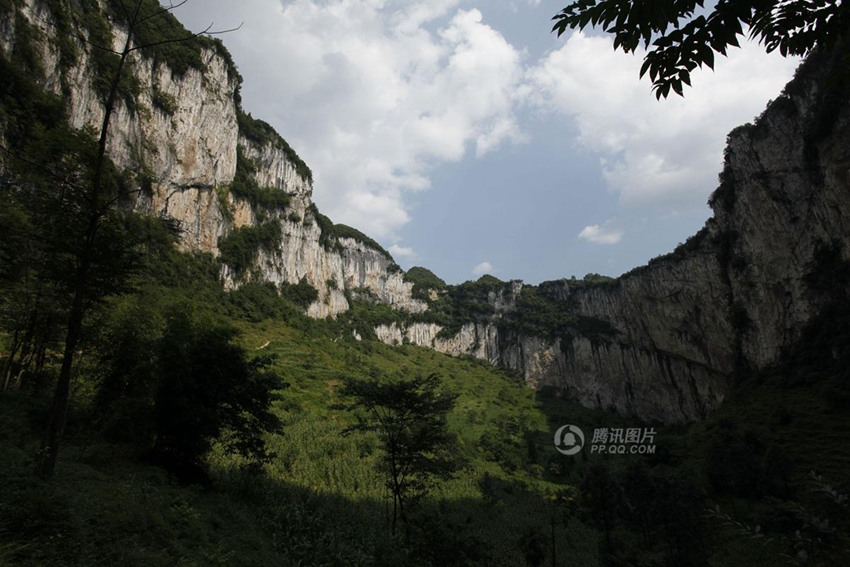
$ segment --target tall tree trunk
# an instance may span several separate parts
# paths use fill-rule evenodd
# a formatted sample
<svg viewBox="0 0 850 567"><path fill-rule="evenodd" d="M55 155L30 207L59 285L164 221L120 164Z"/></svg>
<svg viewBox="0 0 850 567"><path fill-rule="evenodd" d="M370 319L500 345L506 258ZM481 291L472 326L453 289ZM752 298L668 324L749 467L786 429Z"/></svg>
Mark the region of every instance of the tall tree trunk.
<svg viewBox="0 0 850 567"><path fill-rule="evenodd" d="M12 343L10 346L10 351L3 368L3 384L2 391L7 391L8 385L14 364L14 360L18 350L21 346L21 342L19 340L20 328L16 327L13 337Z"/></svg>
<svg viewBox="0 0 850 567"><path fill-rule="evenodd" d="M89 222L85 233L84 246L81 252L75 281L72 305L69 317L62 364L54 395L49 427L42 446L41 477L50 478L54 475L59 452L59 447L67 418L70 395L71 378L75 352L79 343L83 320L86 309L86 299L92 262L91 258L97 235L104 213L100 207L100 197L103 172L105 164L108 129L116 100L122 72L131 48L135 16L130 24L124 48L112 82L105 106L104 115L98 146L98 152L95 164L90 201Z"/></svg>

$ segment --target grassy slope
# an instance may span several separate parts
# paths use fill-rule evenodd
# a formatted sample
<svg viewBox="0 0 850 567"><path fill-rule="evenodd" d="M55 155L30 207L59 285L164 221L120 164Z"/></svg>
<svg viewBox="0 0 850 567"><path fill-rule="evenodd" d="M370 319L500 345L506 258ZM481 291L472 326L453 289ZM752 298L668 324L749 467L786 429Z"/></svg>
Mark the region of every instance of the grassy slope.
<svg viewBox="0 0 850 567"><path fill-rule="evenodd" d="M450 420L467 463L455 478L439 485L422 507L420 525L432 525L436 535L428 542L431 564L439 564L439 551L456 556L467 552L471 564L523 565L518 539L529 530L548 535L553 514L558 520L556 531L558 565L599 565L599 533L581 521L582 515L554 507L550 496L565 490L569 501L588 466L602 461L618 470L637 460L690 475L707 490L703 459L716 428L731 422L780 443L796 463L797 501L829 517L834 525L847 527L846 510L823 503L823 496L807 489L809 469L816 470L837 487L850 480L846 447L850 423L847 412L835 411L817 383L785 387L777 377L752 378L741 386L725 406L707 422L676 430L657 426L659 454L653 457L563 457L554 452L550 433L565 422L580 425L587 433L596 427L638 426L635 420L579 407L569 401L537 397L510 375L475 361L458 359L413 346L389 347L377 342L334 339L325 332L297 329L276 320L254 323L238 321L243 345L260 354L277 354L276 369L290 385L277 407L286 424L283 433L268 440L278 455L263 478L245 477L223 455L211 455L216 481L214 490L179 486L158 468L146 464L132 447L105 443L96 434L72 424L56 480L49 484L32 478L32 460L38 445L39 401L12 392L0 398L0 565L184 565L363 564L396 565L413 564L424 555L412 548L410 558L386 531L384 487L371 466L376 455L375 439L364 433L342 434L350 419L337 392L343 378L440 372L448 388L460 395ZM717 544L711 565L772 565L788 551L787 539L763 540L756 546L749 531L776 511L761 501L718 495L711 497L731 519L715 518L709 522L709 540ZM495 463L478 444L487 431L504 440L504 456Z"/></svg>
<svg viewBox="0 0 850 567"><path fill-rule="evenodd" d="M268 440L278 454L265 479L248 479L233 469L233 462L219 455L211 455L217 481L214 490L178 486L159 469L147 465L131 447L106 443L98 435L71 427L56 479L50 484L32 478L33 458L38 446L39 403L18 393L0 396L2 424L0 431L0 543L0 564L43 565L87 564L158 565L260 565L302 561L306 564L406 564L385 528L385 489L372 468L376 446L374 438L362 433L342 434L351 417L336 405L342 403L337 391L343 377L440 372L448 388L460 395L450 420L468 463L455 478L440 485L423 508L425 517L438 518L450 538L453 523L463 526L463 540L445 543L451 550L468 545L472 554L488 556L495 566L521 564L516 535L532 525L541 532L548 527L547 496L562 488L528 460L528 436L536 444L538 464L554 456L548 424L531 391L506 374L475 361L456 359L414 346L392 348L376 342L335 341L320 333L300 331L271 319L260 323L239 322L245 347L277 355L276 368L289 384L278 407L286 425L283 433ZM485 430L501 423L513 424L518 430L506 438L511 464L504 467L486 458L475 444ZM558 528L564 542L583 533L570 548L584 549L586 560L596 556L595 537L575 521L571 535ZM483 498L480 483L485 472L492 477L487 498ZM569 415L570 403L551 401ZM568 558L565 544L562 565L579 564Z"/></svg>
<svg viewBox="0 0 850 567"><path fill-rule="evenodd" d="M565 458L554 452L550 436L558 426L572 422L588 432L597 427L638 426L634 420L584 409L563 400L538 399L509 375L473 361L456 359L411 346L391 348L379 343L334 339L325 331L268 320L258 323L239 322L246 347L279 355L276 368L290 384L278 408L286 424L284 432L268 440L278 455L263 477L248 477L236 471L234 462L217 454L210 455L216 482L213 489L179 486L157 467L146 464L138 448L104 442L97 433L97 421L80 406L70 424L57 478L46 484L32 475L47 399L14 392L0 394L0 565L363 565L447 564L446 557L467 557L459 564L523 565L518 540L528 530L548 535L549 520L556 515L557 565L599 565L599 532L588 527L574 503L557 509L549 496L565 490L569 501L588 466L602 461L620 470L636 459L628 457ZM659 455L644 461L694 478L699 486L710 492L703 460L718 430L731 424L779 444L795 462L796 497L788 504L711 494L724 515L710 521L711 565L773 565L786 563L790 537L774 519L784 508L798 506L846 534L815 559L817 565L850 564L840 550L847 547L847 506L834 505L808 481L813 468L845 495L850 487L850 418L845 406L835 406L833 392L846 396L846 382L826 388L824 380L787 379L807 370L800 364L748 379L707 423L672 430L659 427ZM337 394L342 378L438 372L460 397L450 420L468 464L457 477L437 487L432 497L423 503L418 540L428 546L407 551L385 531L385 493L372 468L376 440L364 434L342 435L350 416L333 407L343 401ZM479 441L489 435L500 455L495 461ZM87 399L91 386L79 380L76 400ZM758 524L768 536L756 542L751 531ZM814 358L825 360L834 355L824 351Z"/></svg>

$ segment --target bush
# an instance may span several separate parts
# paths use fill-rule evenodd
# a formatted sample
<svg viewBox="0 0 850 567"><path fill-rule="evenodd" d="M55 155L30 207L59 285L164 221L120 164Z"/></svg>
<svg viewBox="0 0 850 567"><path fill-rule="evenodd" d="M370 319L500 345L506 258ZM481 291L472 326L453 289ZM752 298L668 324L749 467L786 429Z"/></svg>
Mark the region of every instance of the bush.
<svg viewBox="0 0 850 567"><path fill-rule="evenodd" d="M744 498L760 499L765 496L785 497L789 496L792 472L792 463L778 445L766 442L755 432L751 430L741 432L732 426L721 426L708 449L705 459L706 474L714 489L721 494L729 494Z"/></svg>
<svg viewBox="0 0 850 567"><path fill-rule="evenodd" d="M411 267L404 276L404 281L413 283L412 295L415 298L427 301L430 299L429 294L429 290L433 289L438 291L446 289L446 283L429 270L422 267Z"/></svg>
<svg viewBox="0 0 850 567"><path fill-rule="evenodd" d="M296 284L282 283L279 287L281 296L285 298L300 308L305 309L312 303L318 299L318 290L310 284L308 280L304 277Z"/></svg>
<svg viewBox="0 0 850 567"><path fill-rule="evenodd" d="M281 227L278 221L269 221L256 226L244 226L236 229L226 236L220 238L218 242L221 261L228 265L238 274L242 274L253 265L260 250L271 251L278 249L281 236Z"/></svg>
<svg viewBox="0 0 850 567"><path fill-rule="evenodd" d="M276 375L267 369L272 360L268 356L249 361L245 349L233 343L237 332L228 326L193 321L187 313L178 312L169 319L160 345L157 365L160 379L155 402L156 426L155 459L186 480L201 480L205 477L202 459L211 447L212 441L222 436L226 452L238 454L254 463L267 462L272 457L266 450L262 434L280 429L280 421L271 411L270 405L278 396L273 392L286 386Z"/></svg>
<svg viewBox="0 0 850 567"><path fill-rule="evenodd" d="M338 240L343 239L352 239L365 245L377 251L391 262L391 266L388 267L388 271L392 271L391 267L394 263L391 254L387 251L378 243L358 230L343 224L335 224L326 216L320 213L316 205L312 203L309 209L320 229L320 243L327 251L333 251L342 252L342 247Z"/></svg>
<svg viewBox="0 0 850 567"><path fill-rule="evenodd" d="M285 210L292 198L281 190L271 187L260 187L256 181L254 176L258 169L257 163L244 155L244 148L237 146L237 164L234 178L230 185L230 191L235 197L248 201L255 210L266 211Z"/></svg>
<svg viewBox="0 0 850 567"><path fill-rule="evenodd" d="M283 152L289 160L294 166L298 175L302 177L312 184L312 172L308 166L279 134L266 122L253 118L250 113L246 113L237 107L237 119L240 134L260 146L270 144Z"/></svg>
<svg viewBox="0 0 850 567"><path fill-rule="evenodd" d="M169 116L174 115L179 108L178 103L175 97L167 93L161 91L157 88L154 88L152 95L152 103L154 107L159 109Z"/></svg>
<svg viewBox="0 0 850 567"><path fill-rule="evenodd" d="M242 285L237 289L229 293L231 312L234 317L256 322L262 321L271 318L281 319L288 322L299 315L297 307L281 296L274 284L267 282L249 282Z"/></svg>

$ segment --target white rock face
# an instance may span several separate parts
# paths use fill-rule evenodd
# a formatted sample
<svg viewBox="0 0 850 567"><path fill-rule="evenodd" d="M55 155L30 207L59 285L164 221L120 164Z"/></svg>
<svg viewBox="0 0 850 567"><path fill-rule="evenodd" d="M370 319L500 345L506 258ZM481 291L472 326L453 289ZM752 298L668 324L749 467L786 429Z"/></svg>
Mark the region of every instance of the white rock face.
<svg viewBox="0 0 850 567"><path fill-rule="evenodd" d="M584 404L669 423L701 419L725 399L730 376L739 366L760 368L775 361L782 349L794 343L804 325L828 306L831 296L812 289L810 276L820 268L821 251L831 245L845 262L850 256L850 105L846 99L823 115L821 70L796 83L792 96L776 101L754 127L735 130L729 139L724 187L729 198L718 198L701 237L684 251L626 275L607 285L583 286L564 281L547 291L572 306L576 313L609 324L614 334L584 331L555 339L499 330L498 318L514 309L523 284L515 282L487 298L497 314L492 322L466 323L453 337L440 336L441 326L425 323L377 327L378 338L390 344L412 343L454 355L470 355L523 373L530 386L573 397ZM142 89L134 111L120 101L112 118L107 152L119 168L153 176L151 193L137 198L137 210L177 220L182 230L181 249L219 255L218 241L238 228L257 226L262 220L251 205L222 190L235 179L238 147L258 166L254 180L290 196L286 210L265 213L265 221L280 223L281 238L274 250L260 251L247 274L235 274L223 266L222 279L229 289L254 279L281 284L306 280L318 290L319 298L306 311L313 317L334 316L348 309L347 292L363 293L404 312L422 313L428 305L412 297L412 287L384 253L349 237L325 244L311 205L312 185L276 143L257 144L239 134L234 96L237 85L222 58L213 51L203 51L204 72L189 69L182 77L136 54L131 67ZM64 74L69 92L69 121L75 126L100 128L104 108L92 85L93 72L87 44L78 41L79 61ZM45 73L40 83L59 94L63 84L52 16L45 0L20 0L22 14L42 37L37 46ZM0 20L0 48L9 53L15 37L14 18ZM153 105L154 90L174 98L178 106L171 115ZM121 49L126 34L115 28L114 47Z"/></svg>
<svg viewBox="0 0 850 567"><path fill-rule="evenodd" d="M403 274L387 272L392 260L368 246L352 239L342 239L336 249L326 250L320 243L321 232L311 212L312 183L300 174L281 148L270 142L260 146L239 134L234 94L238 84L229 76L226 61L211 49L202 53L206 71L190 69L181 77L173 74L170 68L135 54L130 68L142 87L135 112L119 101L112 118L108 141L108 153L118 167L135 172L149 171L153 177L153 193L137 198L136 209L177 220L182 230L180 248L219 255L218 240L237 228L259 224L259 217L250 204L226 195L226 206L232 214L225 214L216 191L233 181L237 164L237 145L258 166L254 176L260 187L271 187L290 196L288 209L269 214L270 220L281 223L282 239L276 251L259 253L250 275L236 275L226 265L221 274L228 289L255 278L275 283L298 283L303 277L319 291L319 299L307 309L310 317L331 317L349 308L344 289L364 288L395 308L415 312L427 309L426 304L411 297L412 284L403 281ZM69 122L77 128L89 126L99 130L104 116L103 104L92 86L93 72L88 45L78 41L79 62L65 74L70 87ZM58 94L62 86L58 52L49 39L57 32L45 0L25 0L22 13L44 38L39 44L46 75L43 84ZM153 105L154 89L175 99L178 109L170 115ZM4 21L0 27L0 45L8 53L14 40L14 21ZM113 26L114 49L123 49L126 31ZM328 283L336 282L338 290Z"/></svg>

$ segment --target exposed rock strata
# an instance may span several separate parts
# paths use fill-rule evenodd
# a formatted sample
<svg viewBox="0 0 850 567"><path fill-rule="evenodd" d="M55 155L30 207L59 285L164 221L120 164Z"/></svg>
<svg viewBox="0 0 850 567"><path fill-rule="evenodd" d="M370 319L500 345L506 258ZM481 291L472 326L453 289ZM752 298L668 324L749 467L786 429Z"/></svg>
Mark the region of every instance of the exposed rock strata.
<svg viewBox="0 0 850 567"><path fill-rule="evenodd" d="M572 305L576 313L609 322L617 332L613 337L585 336L551 339L500 331L497 320L487 325L468 325L451 341L438 338L440 327L412 325L404 329L383 329L380 335L388 342L408 341L455 355L472 355L522 372L530 385L577 398L582 404L666 422L696 421L721 404L729 386L729 377L740 368L761 368L776 361L782 349L794 343L804 326L829 304L830 294L812 287L812 278L830 267L822 264L833 252L832 262L847 261L850 256L850 113L846 88L834 77L824 81L827 66L824 62L811 62L754 124L739 128L730 134L721 186L711 203L714 214L701 232L675 252L604 285L577 285L568 281L548 283L547 292ZM499 310L511 308L502 301Z"/></svg>
<svg viewBox="0 0 850 567"><path fill-rule="evenodd" d="M557 338L531 336L499 326L499 317L514 309L523 284L516 282L488 298L496 315L492 321L466 323L454 337L443 337L439 324L380 325L375 331L382 341L395 345L406 341L455 355L468 355L522 372L530 386L575 397L584 404L669 423L700 419L724 400L731 373L742 367L762 367L776 360L781 350L797 339L803 326L828 305L829 295L813 290L810 274L829 268L822 265L832 250L833 261L847 260L850 250L850 119L846 88L821 79L826 65L811 65L754 125L737 129L730 135L722 184L712 204L714 215L700 234L671 255L604 285L577 285L568 281L548 283L545 292L571 305L577 314L606 321L616 332L608 335L574 334ZM211 49L201 53L206 68L177 75L165 66L139 56L131 67L142 88L135 110L118 104L110 133L109 154L119 167L153 176L152 191L137 200L138 209L177 220L182 228L182 249L219 255L219 240L238 228L259 225L261 218L250 204L221 189L235 180L238 148L257 165L254 177L260 187L271 187L290 196L286 210L266 212L267 219L280 223L282 238L273 251L260 251L247 274L235 274L223 266L224 283L231 288L251 278L277 283L298 283L303 277L319 290L319 299L307 309L312 317L333 316L349 308L347 293L367 290L372 298L406 312L423 312L428 305L412 297L412 287L383 252L349 237L327 246L312 208L312 184L274 140L259 144L239 133L235 95L238 86L224 59ZM55 41L56 28L45 0L20 0L21 12L41 37L37 46L45 70L44 87L58 93L62 91L62 72L69 88L69 121L75 126L100 126L104 109L93 86L93 67L87 45L78 41L79 58L74 66L62 71ZM8 54L15 38L15 18L0 20L0 47ZM172 114L157 107L153 101L154 89L178 102ZM124 31L114 28L115 48L123 45Z"/></svg>
<svg viewBox="0 0 850 567"><path fill-rule="evenodd" d="M204 72L190 68L182 76L137 54L130 68L142 88L134 111L120 101L113 114L107 152L118 167L137 172L151 172L153 177L152 193L138 198L137 209L176 220L182 230L181 249L218 254L218 241L237 227L258 225L258 216L249 203L226 194L226 214L216 190L233 182L237 166L237 145L258 166L254 176L260 187L272 187L291 196L289 207L270 216L281 224L283 238L276 252L260 252L248 278L238 278L224 266L222 275L230 288L252 277L276 283L296 283L305 277L319 292L319 298L307 311L313 317L333 316L349 308L343 289L362 286L393 307L413 312L425 309L425 304L410 297L412 285L403 281L403 274L388 272L391 262L382 253L352 239L343 239L331 251L320 244L321 232L309 210L312 203L312 182L301 175L283 150L272 141L261 145L241 135L237 124L236 79L228 73L228 63L214 50L203 50ZM20 0L21 12L40 37L37 46L45 72L44 87L57 93L61 92L63 72L69 88L69 121L74 127L101 126L104 108L93 86L93 67L88 45L77 41L78 62L69 69L61 70L59 53L51 38L57 33L52 14L43 0ZM0 45L8 55L15 38L14 17L0 23ZM171 115L153 104L154 89L178 102L176 110ZM114 49L122 49L127 32L113 25ZM328 282L338 282L340 289L333 289Z"/></svg>

